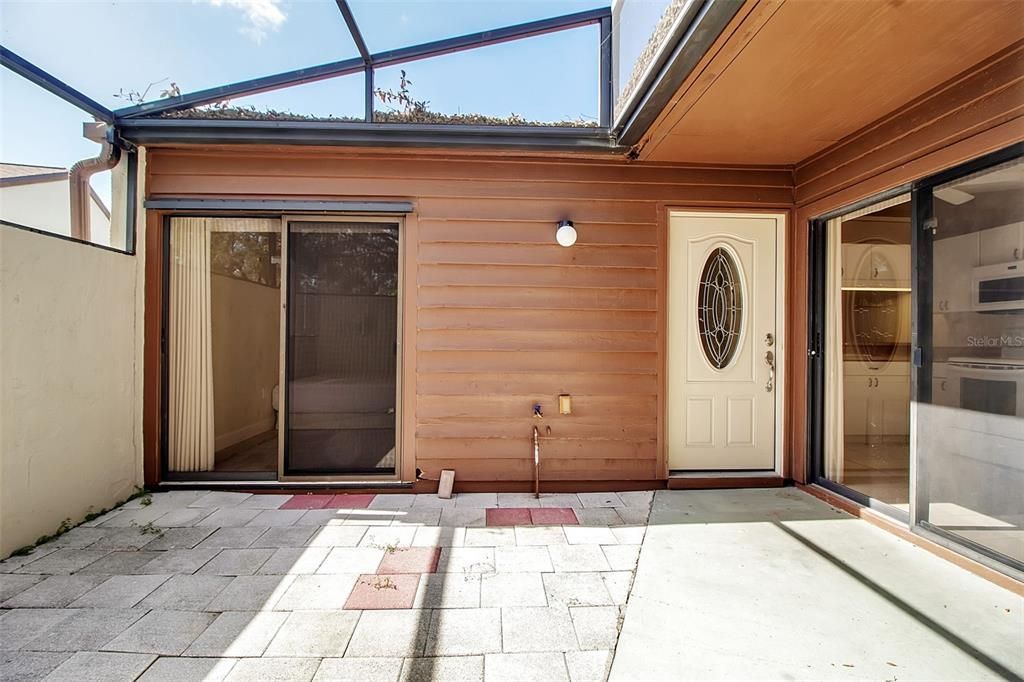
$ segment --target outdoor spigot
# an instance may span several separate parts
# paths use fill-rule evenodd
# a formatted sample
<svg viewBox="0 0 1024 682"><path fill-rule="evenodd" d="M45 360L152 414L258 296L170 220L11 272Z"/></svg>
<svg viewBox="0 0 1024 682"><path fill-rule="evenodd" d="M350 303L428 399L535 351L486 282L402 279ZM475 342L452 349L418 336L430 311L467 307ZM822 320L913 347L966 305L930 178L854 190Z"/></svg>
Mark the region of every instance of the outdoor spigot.
<svg viewBox="0 0 1024 682"><path fill-rule="evenodd" d="M539 419L543 419L544 417L541 404L538 403L533 406L533 416Z"/></svg>

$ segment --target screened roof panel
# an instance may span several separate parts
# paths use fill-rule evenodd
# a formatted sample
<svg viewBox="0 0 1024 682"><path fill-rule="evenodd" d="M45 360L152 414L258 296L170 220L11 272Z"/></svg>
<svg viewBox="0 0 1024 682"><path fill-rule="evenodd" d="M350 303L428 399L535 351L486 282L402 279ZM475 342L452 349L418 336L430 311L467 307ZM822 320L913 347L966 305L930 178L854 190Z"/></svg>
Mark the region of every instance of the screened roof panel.
<svg viewBox="0 0 1024 682"><path fill-rule="evenodd" d="M597 25L574 29L378 69L375 76L375 88L396 93L400 90L400 74L403 69L410 83L407 87L410 99L428 102L427 109L443 114L476 114L503 119L515 115L525 120L545 123L562 122L596 125L598 110ZM401 111L404 106L398 102L385 103L378 97L374 102L376 112Z"/></svg>
<svg viewBox="0 0 1024 682"><path fill-rule="evenodd" d="M133 103L116 95L122 90L142 93L152 84L145 100L157 100L173 81L183 93L303 67L359 56L335 2L331 0L303 0L288 2L273 0L197 0L186 2L85 0L69 2L3 0L0 4L0 43L104 105L116 109Z"/></svg>
<svg viewBox="0 0 1024 682"><path fill-rule="evenodd" d="M368 49L373 53L490 29L553 17L592 9L603 4L600 0L554 0L534 1L512 0L392 0L385 2L378 0L350 0L350 4Z"/></svg>

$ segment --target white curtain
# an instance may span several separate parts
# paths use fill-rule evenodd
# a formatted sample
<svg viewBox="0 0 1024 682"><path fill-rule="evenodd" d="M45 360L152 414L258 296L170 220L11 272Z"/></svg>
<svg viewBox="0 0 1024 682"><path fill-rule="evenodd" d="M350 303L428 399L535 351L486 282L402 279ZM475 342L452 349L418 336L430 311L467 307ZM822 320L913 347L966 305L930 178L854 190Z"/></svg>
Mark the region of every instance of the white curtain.
<svg viewBox="0 0 1024 682"><path fill-rule="evenodd" d="M168 436L169 470L179 472L209 471L215 467L211 304L210 241L209 219L200 218L175 218L171 222L169 361L169 431Z"/></svg>
<svg viewBox="0 0 1024 682"><path fill-rule="evenodd" d="M841 236L842 218L828 220L827 233L825 323L825 384L827 388L825 402L825 474L828 479L841 483L843 479L844 459L844 394L842 277L842 240Z"/></svg>
<svg viewBox="0 0 1024 682"><path fill-rule="evenodd" d="M210 245L212 232L275 232L280 230L280 221L267 219L194 218L174 218L171 222L171 240L169 266L170 294L169 307L169 378L168 431L169 470L176 472L211 471L215 463L215 443L212 335Z"/></svg>

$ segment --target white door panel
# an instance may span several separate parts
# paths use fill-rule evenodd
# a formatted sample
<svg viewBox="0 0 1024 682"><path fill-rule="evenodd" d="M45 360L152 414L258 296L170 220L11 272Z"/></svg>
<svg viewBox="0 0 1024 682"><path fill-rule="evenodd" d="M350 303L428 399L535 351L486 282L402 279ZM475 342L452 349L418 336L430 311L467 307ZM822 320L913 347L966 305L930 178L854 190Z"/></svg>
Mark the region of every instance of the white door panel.
<svg viewBox="0 0 1024 682"><path fill-rule="evenodd" d="M765 355L770 353L777 364L776 285L777 233L781 217L772 215L673 213L669 227L668 320L667 364L668 368L667 439L670 470L771 470L775 464L777 378Z"/></svg>

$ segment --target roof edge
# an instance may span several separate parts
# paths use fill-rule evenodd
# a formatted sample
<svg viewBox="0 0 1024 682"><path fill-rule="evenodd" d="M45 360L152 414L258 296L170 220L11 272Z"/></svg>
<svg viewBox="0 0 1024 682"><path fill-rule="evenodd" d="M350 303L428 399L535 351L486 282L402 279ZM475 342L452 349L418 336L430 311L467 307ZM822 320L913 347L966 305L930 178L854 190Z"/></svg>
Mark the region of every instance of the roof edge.
<svg viewBox="0 0 1024 682"><path fill-rule="evenodd" d="M621 154L625 152L606 128L542 126L506 126L340 122L336 121L268 121L210 119L137 119L120 119L116 124L115 132L120 139L138 145L173 144L260 144L334 146L511 149L531 149L547 151L571 151Z"/></svg>

